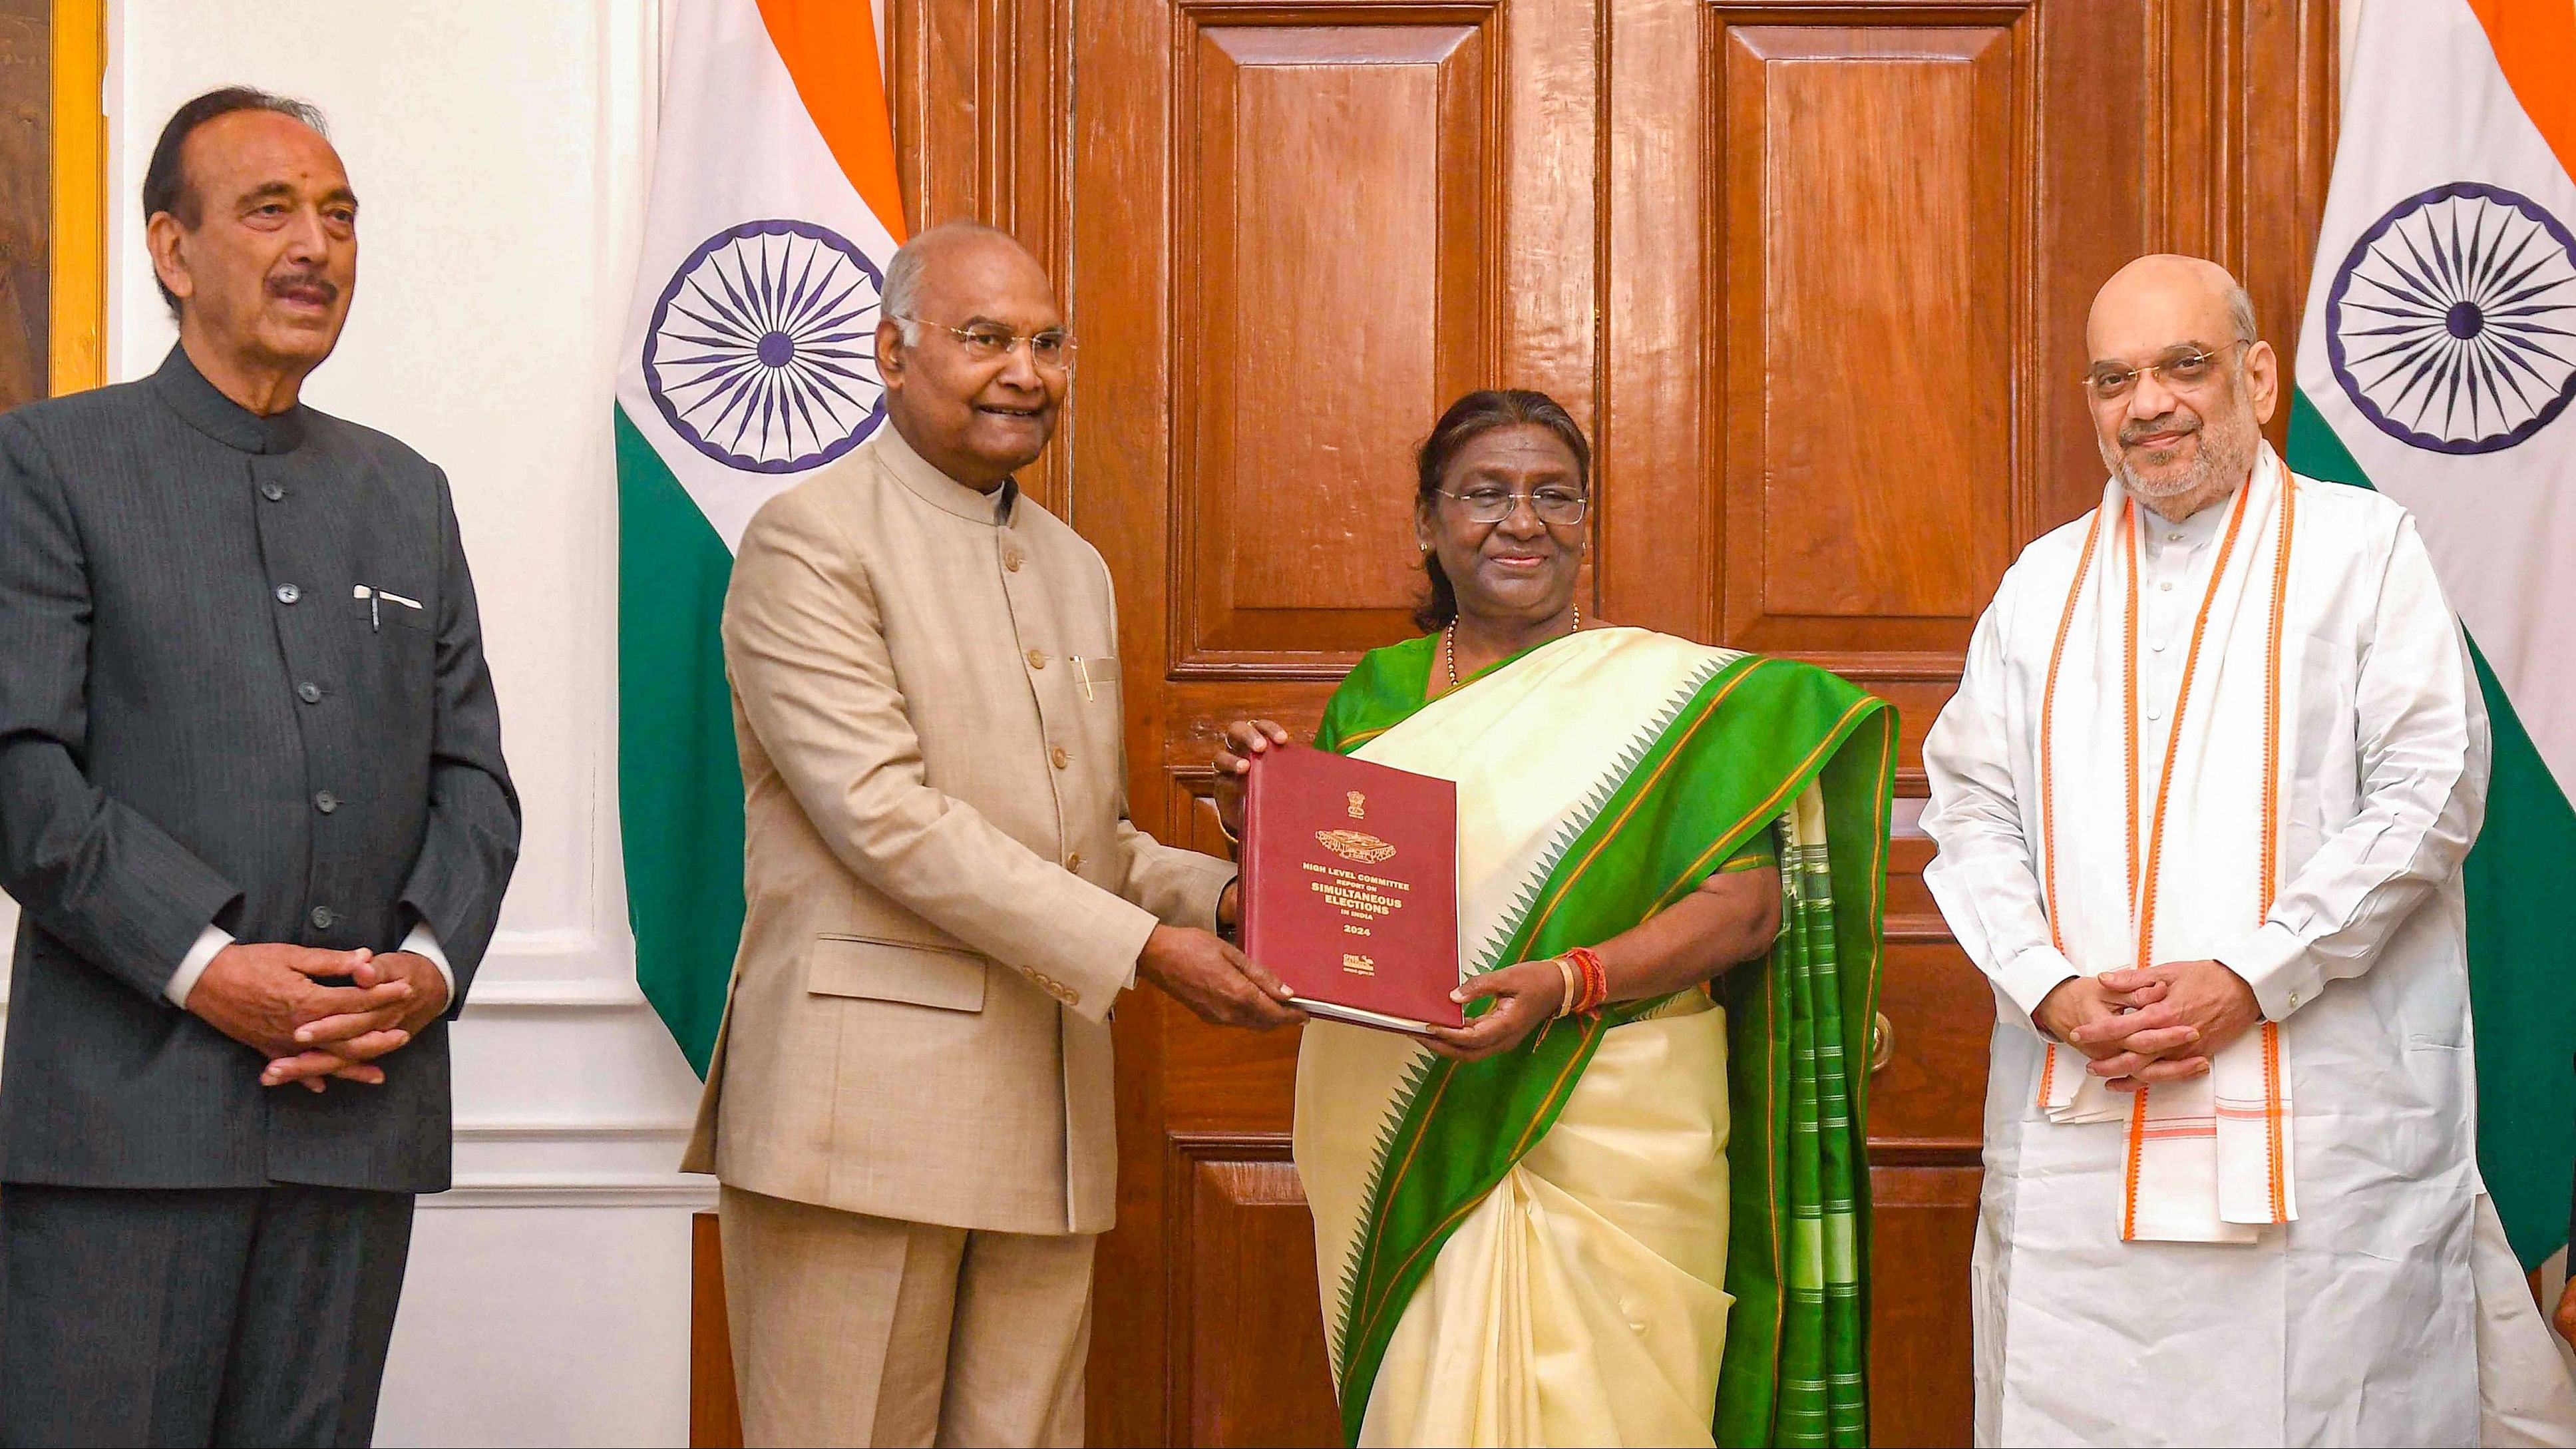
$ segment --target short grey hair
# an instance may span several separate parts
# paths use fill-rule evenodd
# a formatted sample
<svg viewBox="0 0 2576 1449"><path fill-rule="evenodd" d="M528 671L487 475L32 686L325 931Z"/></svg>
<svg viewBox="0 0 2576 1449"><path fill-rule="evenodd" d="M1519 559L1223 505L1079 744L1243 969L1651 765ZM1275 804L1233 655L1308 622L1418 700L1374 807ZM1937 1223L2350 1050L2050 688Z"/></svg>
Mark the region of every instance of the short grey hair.
<svg viewBox="0 0 2576 1449"><path fill-rule="evenodd" d="M940 223L915 235L898 249L886 267L881 295L882 317L895 322L904 346L918 345L920 321L917 309L923 274L932 253L949 241L969 236L991 236L1018 243L1009 232L980 222L961 220Z"/></svg>
<svg viewBox="0 0 2576 1449"><path fill-rule="evenodd" d="M2259 340L2254 305L2250 294L2242 285L2231 283L2226 295L2226 303L2231 325L2235 334L2235 340L2249 343Z"/></svg>

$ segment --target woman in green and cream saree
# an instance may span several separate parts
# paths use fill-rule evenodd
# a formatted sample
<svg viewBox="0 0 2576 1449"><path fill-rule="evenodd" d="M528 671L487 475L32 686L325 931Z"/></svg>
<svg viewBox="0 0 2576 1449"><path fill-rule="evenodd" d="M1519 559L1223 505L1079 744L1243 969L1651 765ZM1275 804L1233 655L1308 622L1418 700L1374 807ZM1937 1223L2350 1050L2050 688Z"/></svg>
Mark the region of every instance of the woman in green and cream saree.
<svg viewBox="0 0 2576 1449"><path fill-rule="evenodd" d="M1355 1444L1862 1444L1866 1436L1863 1125L1894 734L1892 710L1822 670L1581 619L1575 601L1588 499L1588 447L1577 425L1543 394L1484 392L1459 400L1423 446L1416 522L1433 588L1426 636L1367 654L1328 704L1316 744L1459 783L1463 1029L1424 1040L1317 1020L1303 1027L1294 1152L1316 1223L1319 1278L1346 1436ZM1285 731L1267 720L1233 725L1219 760L1219 811L1237 827L1241 777ZM1560 960L1579 947L1598 959L1600 987Z"/></svg>

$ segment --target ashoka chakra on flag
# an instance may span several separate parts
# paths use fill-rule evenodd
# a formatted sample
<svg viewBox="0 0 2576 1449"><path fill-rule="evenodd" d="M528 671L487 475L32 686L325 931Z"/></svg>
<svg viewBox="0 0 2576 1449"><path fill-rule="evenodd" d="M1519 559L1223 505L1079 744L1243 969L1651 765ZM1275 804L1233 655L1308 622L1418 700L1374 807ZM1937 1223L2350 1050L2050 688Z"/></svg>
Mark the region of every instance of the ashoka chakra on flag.
<svg viewBox="0 0 2576 1449"><path fill-rule="evenodd" d="M641 359L647 391L672 430L706 456L735 469L774 474L801 472L837 458L871 433L883 417L883 389L874 358L873 339L882 284L881 270L857 247L828 229L801 220L752 221L720 232L697 247L676 269L651 315Z"/></svg>
<svg viewBox="0 0 2576 1449"><path fill-rule="evenodd" d="M2332 373L2365 417L2387 434L2418 448L2454 454L2481 454L2513 447L2546 426L2576 397L2576 240L2560 220L2526 196L2497 186L2462 181L2409 196L2362 234L2336 277L2327 305L2326 338Z"/></svg>

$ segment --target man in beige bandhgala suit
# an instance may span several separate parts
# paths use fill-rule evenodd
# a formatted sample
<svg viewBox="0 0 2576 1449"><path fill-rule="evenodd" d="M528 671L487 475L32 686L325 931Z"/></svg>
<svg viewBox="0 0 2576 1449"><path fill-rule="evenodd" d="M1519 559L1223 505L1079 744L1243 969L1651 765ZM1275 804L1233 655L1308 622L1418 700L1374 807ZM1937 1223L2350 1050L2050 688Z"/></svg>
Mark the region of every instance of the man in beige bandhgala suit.
<svg viewBox="0 0 2576 1449"><path fill-rule="evenodd" d="M1109 1010L1142 974L1212 1021L1266 1028L1297 1018L1281 985L1211 933L1232 927L1233 865L1154 842L1125 818L1121 673L1110 580L1099 554L1012 481L1045 447L1071 371L1072 347L1043 271L1003 233L955 224L919 236L889 266L877 342L889 419L868 441L761 509L738 548L722 626L746 793L748 910L729 1003L685 1168L717 1173L733 1344L746 1435L753 1444L1079 1444L1094 1237L1113 1223L1115 1158Z"/></svg>

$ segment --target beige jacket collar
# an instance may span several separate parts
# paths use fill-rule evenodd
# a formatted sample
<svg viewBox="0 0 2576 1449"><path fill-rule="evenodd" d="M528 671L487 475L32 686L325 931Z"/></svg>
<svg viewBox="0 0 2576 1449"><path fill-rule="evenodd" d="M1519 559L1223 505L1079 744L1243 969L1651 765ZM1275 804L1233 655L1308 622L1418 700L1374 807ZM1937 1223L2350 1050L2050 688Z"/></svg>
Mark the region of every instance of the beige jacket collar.
<svg viewBox="0 0 2576 1449"><path fill-rule="evenodd" d="M1019 491L1015 479L1006 479L999 489L987 494L961 484L922 458L905 440L889 416L871 441L886 469L910 491L937 508L969 521L989 526L1009 526L1014 519Z"/></svg>

